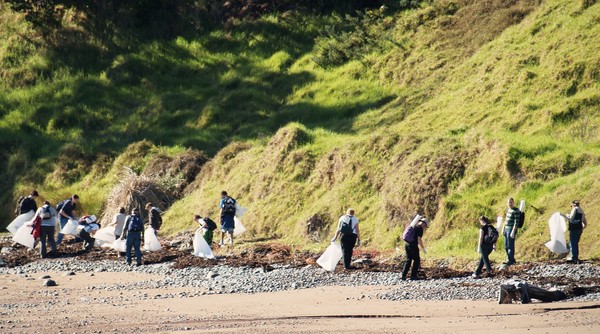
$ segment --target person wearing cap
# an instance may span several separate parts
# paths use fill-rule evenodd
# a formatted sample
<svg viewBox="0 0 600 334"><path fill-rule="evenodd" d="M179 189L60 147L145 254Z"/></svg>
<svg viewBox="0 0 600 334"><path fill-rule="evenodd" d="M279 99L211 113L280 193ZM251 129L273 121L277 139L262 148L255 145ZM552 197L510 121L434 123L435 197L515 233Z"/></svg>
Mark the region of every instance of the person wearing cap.
<svg viewBox="0 0 600 334"><path fill-rule="evenodd" d="M507 260L504 264L508 266L516 263L515 256L515 240L518 228L518 222L520 218L521 212L515 205L513 197L510 197L507 202L508 207L505 218L505 223L503 231L504 240L504 244L507 256Z"/></svg>
<svg viewBox="0 0 600 334"><path fill-rule="evenodd" d="M422 216L414 227L414 231L415 239L411 242L405 242L406 262L405 262L402 274L402 280L406 280L409 270L411 271L410 280L418 280L418 271L420 267L420 255L419 246L426 254L426 250L423 244L422 239L424 233L427 229L430 223L428 218ZM411 263L412 265L412 271L411 268Z"/></svg>
<svg viewBox="0 0 600 334"><path fill-rule="evenodd" d="M577 264L580 263L579 256L579 243L583 230L587 225L587 220L578 200L575 200L571 202L572 211L567 215L561 213L561 216L568 220L569 224L569 238L572 258L566 262Z"/></svg>
<svg viewBox="0 0 600 334"><path fill-rule="evenodd" d="M348 270L356 268L351 266L351 260L353 252L353 248L360 245L359 219L354 216L355 212L354 209L348 209L346 214L339 218L337 230L331 242L335 242L341 234L341 244L343 255L344 268Z"/></svg>
<svg viewBox="0 0 600 334"><path fill-rule="evenodd" d="M96 217L93 215L90 216L84 216L79 220L78 225L78 237L83 240L83 246L84 250L88 251L92 249L96 239L92 237L95 233L101 227L99 223L97 223Z"/></svg>
<svg viewBox="0 0 600 334"><path fill-rule="evenodd" d="M135 252L137 265L140 266L142 263L142 256L140 247L142 238L142 233L144 229L142 220L139 214L139 210L135 208L131 210L131 215L126 218L122 234L121 235L121 240L126 239L126 261L128 265L131 265L132 259L131 248L133 247Z"/></svg>

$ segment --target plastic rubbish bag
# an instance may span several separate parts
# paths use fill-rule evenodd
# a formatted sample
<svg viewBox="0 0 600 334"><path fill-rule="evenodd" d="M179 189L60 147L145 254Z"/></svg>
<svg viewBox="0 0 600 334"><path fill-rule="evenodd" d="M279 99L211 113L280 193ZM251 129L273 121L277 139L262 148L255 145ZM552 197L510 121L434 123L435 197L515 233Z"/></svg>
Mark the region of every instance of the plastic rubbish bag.
<svg viewBox="0 0 600 334"><path fill-rule="evenodd" d="M25 246L29 248L33 248L34 246L34 238L31 232L33 228L27 224L23 224L16 232L12 239L13 241Z"/></svg>
<svg viewBox="0 0 600 334"><path fill-rule="evenodd" d="M20 215L15 218L6 228L12 235L16 235L15 234L20 227L24 225L24 223L31 220L35 214L33 210L32 210L28 212Z"/></svg>
<svg viewBox="0 0 600 334"><path fill-rule="evenodd" d="M240 206L236 203L236 211L235 216L236 216L240 218L246 213L248 209Z"/></svg>
<svg viewBox="0 0 600 334"><path fill-rule="evenodd" d="M202 228L200 228L196 230L195 235L193 242L193 248L194 250L193 255L206 258L209 259L213 259L215 258L210 247L204 238L202 234Z"/></svg>
<svg viewBox="0 0 600 334"><path fill-rule="evenodd" d="M567 231L565 218L561 216L559 212L555 212L549 220L549 226L550 230L551 240L544 244L554 253L564 254L569 252L566 241L565 232Z"/></svg>
<svg viewBox="0 0 600 334"><path fill-rule="evenodd" d="M155 233L155 230L151 227L149 227L145 230L144 235L144 245L143 249L147 251L160 251L162 247L161 246L159 241Z"/></svg>
<svg viewBox="0 0 600 334"><path fill-rule="evenodd" d="M343 255L340 243L332 243L325 251L317 260L317 264L318 264L326 270L331 272L335 271L335 269L339 261L342 259Z"/></svg>
<svg viewBox="0 0 600 334"><path fill-rule="evenodd" d="M112 244L112 248L120 252L126 252L126 240L122 239L116 239Z"/></svg>
<svg viewBox="0 0 600 334"><path fill-rule="evenodd" d="M240 235L246 231L246 229L239 218L236 216L234 219L235 227L233 235L235 236L239 236Z"/></svg>
<svg viewBox="0 0 600 334"><path fill-rule="evenodd" d="M60 231L60 233L67 235L77 235L78 222L77 221L73 219L69 219L67 223Z"/></svg>
<svg viewBox="0 0 600 334"><path fill-rule="evenodd" d="M95 240L95 245L97 246L101 246L105 244L112 244L115 240L115 228L114 226L110 226L108 227L99 229L95 234L94 237L96 241Z"/></svg>
<svg viewBox="0 0 600 334"><path fill-rule="evenodd" d="M417 214L414 218L409 225L410 226L415 227L421 218L421 216Z"/></svg>

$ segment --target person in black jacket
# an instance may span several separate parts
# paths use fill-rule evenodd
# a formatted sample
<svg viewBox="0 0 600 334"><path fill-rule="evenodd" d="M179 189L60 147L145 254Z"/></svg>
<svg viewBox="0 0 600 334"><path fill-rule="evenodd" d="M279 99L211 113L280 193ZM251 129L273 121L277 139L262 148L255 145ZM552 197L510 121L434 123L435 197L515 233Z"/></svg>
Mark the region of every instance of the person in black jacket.
<svg viewBox="0 0 600 334"><path fill-rule="evenodd" d="M33 190L30 194L21 201L19 207L19 215L22 214L32 211L36 212L38 208L35 200L39 195L37 191L38 190Z"/></svg>
<svg viewBox="0 0 600 334"><path fill-rule="evenodd" d="M162 221L161 212L159 208L153 206L151 202L148 202L145 206L145 208L148 212L149 225L155 230L155 236L162 225Z"/></svg>
<svg viewBox="0 0 600 334"><path fill-rule="evenodd" d="M414 241L409 242L405 242L406 261L401 276L402 280L406 280L407 276L410 270L411 274L410 279L413 280L418 280L418 271L420 267L420 255L419 246L426 254L426 250L423 244L422 239L424 233L427 229L429 225L429 219L422 217L417 223L414 229L415 237Z"/></svg>

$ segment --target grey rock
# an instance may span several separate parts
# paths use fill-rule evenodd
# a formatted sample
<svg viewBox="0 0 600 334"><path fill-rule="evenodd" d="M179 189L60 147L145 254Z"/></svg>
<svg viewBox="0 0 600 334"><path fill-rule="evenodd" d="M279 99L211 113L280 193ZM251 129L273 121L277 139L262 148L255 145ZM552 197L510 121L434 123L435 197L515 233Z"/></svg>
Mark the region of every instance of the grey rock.
<svg viewBox="0 0 600 334"><path fill-rule="evenodd" d="M3 255L9 254L15 251L16 250L12 247L2 247L1 251L0 249L0 254L5 254Z"/></svg>

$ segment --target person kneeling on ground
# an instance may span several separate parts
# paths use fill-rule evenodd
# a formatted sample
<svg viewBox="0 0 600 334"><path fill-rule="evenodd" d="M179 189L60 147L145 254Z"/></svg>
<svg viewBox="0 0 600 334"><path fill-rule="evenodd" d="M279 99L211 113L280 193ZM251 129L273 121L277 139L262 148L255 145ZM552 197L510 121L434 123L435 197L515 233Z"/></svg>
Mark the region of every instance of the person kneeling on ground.
<svg viewBox="0 0 600 334"><path fill-rule="evenodd" d="M420 267L420 257L419 246L426 254L426 250L423 244L422 239L423 233L427 230L429 222L428 218L422 217L416 224L413 228L414 228L414 239L409 242L405 241L406 262L405 262L401 278L402 280L406 280L409 270L411 270L410 280L418 280L418 271ZM411 268L411 263L412 265L412 271Z"/></svg>
<svg viewBox="0 0 600 334"><path fill-rule="evenodd" d="M343 253L344 268L347 269L356 269L350 265L353 252L354 245L360 246L359 220L354 216L355 212L354 209L348 209L346 214L339 218L337 230L331 242L335 242L341 234L341 245Z"/></svg>
<svg viewBox="0 0 600 334"><path fill-rule="evenodd" d="M489 258L490 253L496 248L496 243L498 239L499 234L495 227L490 224L490 220L484 216L479 217L479 222L481 226L479 233L479 237L478 242L477 251L481 256L477 267L475 273L471 276L478 279L482 272L483 266L485 265L488 277L493 275L492 269Z"/></svg>
<svg viewBox="0 0 600 334"><path fill-rule="evenodd" d="M200 224L200 228L202 228L203 237L209 246L210 247L212 248L213 234L213 232L217 227L216 223L211 219L207 217L203 217L199 215L195 215L194 218L195 221Z"/></svg>
<svg viewBox="0 0 600 334"><path fill-rule="evenodd" d="M96 231L100 229L100 225L96 221L96 217L92 215L93 216L84 216L79 220L78 231L78 237L83 240L83 248L88 251L92 249L96 240L92 236Z"/></svg>
<svg viewBox="0 0 600 334"><path fill-rule="evenodd" d="M136 208L132 210L131 215L126 218L125 223L123 230L123 234L121 236L121 240L126 239L126 261L128 265L131 265L131 248L133 247L135 252L136 258L136 263L139 267L142 263L142 256L140 247L142 238L142 233L144 229L143 221L139 215L139 210Z"/></svg>

